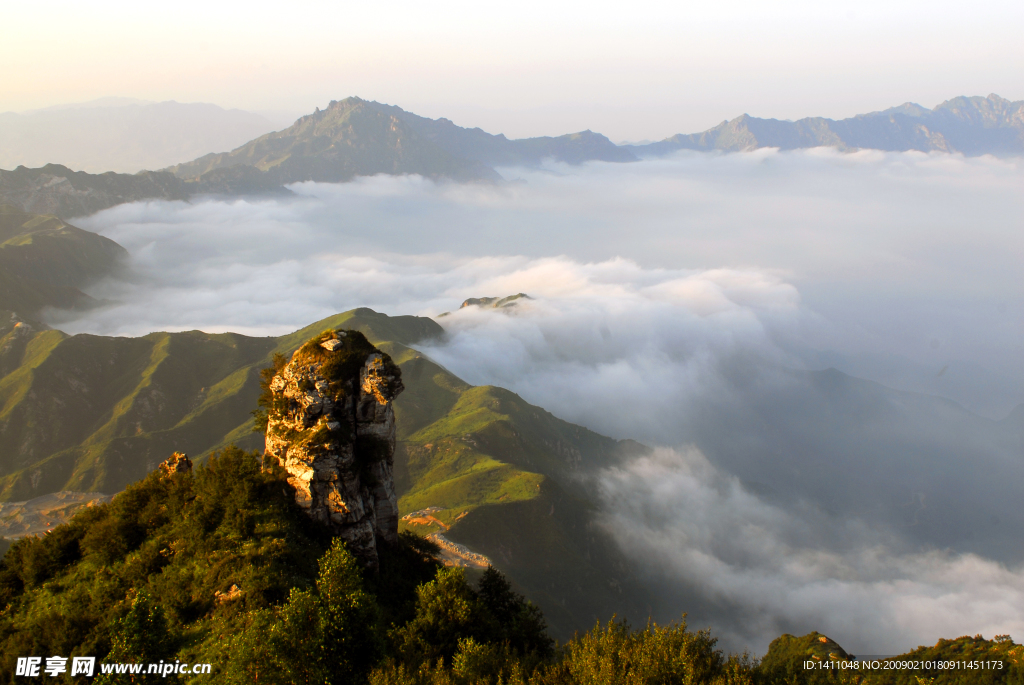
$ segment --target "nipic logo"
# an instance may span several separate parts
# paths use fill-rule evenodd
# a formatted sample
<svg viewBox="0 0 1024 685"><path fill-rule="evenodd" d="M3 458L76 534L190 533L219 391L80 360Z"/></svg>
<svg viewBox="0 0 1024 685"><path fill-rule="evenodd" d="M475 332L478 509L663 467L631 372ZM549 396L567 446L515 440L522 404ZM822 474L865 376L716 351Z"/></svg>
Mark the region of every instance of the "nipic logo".
<svg viewBox="0 0 1024 685"><path fill-rule="evenodd" d="M165 678L170 674L211 674L212 664L195 663L191 665L186 663L161 661L160 663L140 664L118 663L104 663L99 666L102 674L154 674ZM53 656L45 658L45 666L43 657L18 657L15 676L38 677L44 674L54 678L68 672L68 657ZM95 675L96 657L71 657L70 676L84 676L91 677Z"/></svg>
<svg viewBox="0 0 1024 685"><path fill-rule="evenodd" d="M67 672L68 658L57 656L52 656L45 659L45 667L42 666L43 657L18 657L15 676L35 677L40 675L40 670L48 676L55 677ZM71 676L94 676L95 657L72 657L71 662Z"/></svg>

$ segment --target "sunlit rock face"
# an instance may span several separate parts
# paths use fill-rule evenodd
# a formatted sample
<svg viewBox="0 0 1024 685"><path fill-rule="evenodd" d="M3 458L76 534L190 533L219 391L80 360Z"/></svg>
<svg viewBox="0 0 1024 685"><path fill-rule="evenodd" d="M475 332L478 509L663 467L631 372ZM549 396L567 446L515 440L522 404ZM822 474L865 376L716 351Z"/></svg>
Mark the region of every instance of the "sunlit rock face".
<svg viewBox="0 0 1024 685"><path fill-rule="evenodd" d="M367 566L377 567L379 541L397 541L398 519L393 473L396 428L392 402L403 389L400 370L387 355L374 348L359 331L326 331L301 347L270 381L271 396L266 433L266 453L277 459L287 471L298 502L312 518L329 526Z"/></svg>

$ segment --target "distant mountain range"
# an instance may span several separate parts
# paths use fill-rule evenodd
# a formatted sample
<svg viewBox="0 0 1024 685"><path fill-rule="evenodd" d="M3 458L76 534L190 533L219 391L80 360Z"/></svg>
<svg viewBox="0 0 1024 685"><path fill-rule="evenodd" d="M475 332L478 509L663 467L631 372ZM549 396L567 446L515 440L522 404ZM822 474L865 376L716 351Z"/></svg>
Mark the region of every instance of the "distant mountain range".
<svg viewBox="0 0 1024 685"><path fill-rule="evenodd" d="M284 191L287 184L306 181L343 182L361 176L380 174L417 174L434 179L492 182L502 180L496 168L536 165L547 159L574 165L589 161L624 162L667 155L680 150L739 151L767 147L790 149L829 146L845 150L868 148L891 151L937 151L1010 156L1024 154L1024 101L1013 102L994 96L954 98L929 110L911 102L891 109L840 120L809 118L794 122L742 116L701 133L674 136L652 144L616 146L604 135L588 131L560 136L510 140L503 136L460 127L445 119L426 119L393 106L352 98L333 102L326 108L300 118L289 128L258 137L228 152L210 154L165 169L128 174L74 172L66 166L53 163L37 168L18 167L12 171L0 171L0 201L14 204L26 211L69 217L88 214L120 203L152 198L183 199L200 194L245 195ZM0 141L9 126L0 114ZM67 160L73 155L53 151L54 159ZM133 139L130 125L124 139Z"/></svg>
<svg viewBox="0 0 1024 685"><path fill-rule="evenodd" d="M431 120L405 111L400 108L349 97L301 118L287 129L263 136L227 153L206 155L192 162L171 167L170 171L184 180L212 182L215 173L229 174L227 170L254 167L283 184L299 181L342 182L361 175L414 173L433 178L448 178L459 181L501 180L493 166L534 165L546 158L572 163L590 160L633 161L637 158L602 135L588 131L563 136L512 140L480 130L460 128L447 119Z"/></svg>
<svg viewBox="0 0 1024 685"><path fill-rule="evenodd" d="M788 150L826 146L847 150L862 148L890 151L925 151L958 152L968 156L991 154L999 156L1024 154L1024 101L1012 102L992 93L987 97L958 97L944 102L930 110L913 103L906 103L897 107L840 120L813 117L792 121L756 118L745 114L701 133L674 136L654 144L623 146L641 156L659 156L683 149L735 151L772 147Z"/></svg>
<svg viewBox="0 0 1024 685"><path fill-rule="evenodd" d="M208 103L148 102L114 98L107 98L99 101L50 108L24 113L0 113L0 168L13 168L17 166L39 167L54 162L79 170L95 173L111 171L128 173L161 168L200 156L212 150L232 149L279 126L277 122L259 114L235 109L225 109Z"/></svg>

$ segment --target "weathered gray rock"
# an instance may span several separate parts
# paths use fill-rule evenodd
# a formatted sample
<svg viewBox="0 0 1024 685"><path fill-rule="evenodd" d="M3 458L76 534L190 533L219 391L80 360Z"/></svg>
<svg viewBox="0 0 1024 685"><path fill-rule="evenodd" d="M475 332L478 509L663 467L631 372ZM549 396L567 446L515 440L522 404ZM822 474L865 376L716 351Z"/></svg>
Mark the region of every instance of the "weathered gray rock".
<svg viewBox="0 0 1024 685"><path fill-rule="evenodd" d="M270 381L265 452L278 460L289 474L289 482L295 489L297 502L313 518L329 526L367 566L377 566L379 540L397 541L398 519L393 470L396 429L392 401L403 389L400 370L387 355L377 350L357 331L340 332L328 331L306 343Z"/></svg>

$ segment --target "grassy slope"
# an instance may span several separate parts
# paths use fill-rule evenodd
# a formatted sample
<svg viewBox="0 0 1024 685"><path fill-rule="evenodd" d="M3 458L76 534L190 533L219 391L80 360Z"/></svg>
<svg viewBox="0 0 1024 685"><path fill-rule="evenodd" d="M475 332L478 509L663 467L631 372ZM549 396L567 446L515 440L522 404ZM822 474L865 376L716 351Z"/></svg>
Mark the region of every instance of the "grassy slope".
<svg viewBox="0 0 1024 685"><path fill-rule="evenodd" d="M615 613L642 620L649 612L649 599L634 580L628 563L596 524L585 473L595 468L612 463L641 446L615 441L558 419L507 390L491 386L471 387L423 358L402 365L417 374L406 381L421 397L430 394L435 398L429 405L416 401L403 405L404 395L398 399L400 442L396 457L396 486L400 494L399 508L402 515L429 507L436 508L432 515L440 524L402 522L403 528L420 534L442 531L445 536L489 557L496 567L513 579L544 612L555 635L563 638Z"/></svg>
<svg viewBox="0 0 1024 685"><path fill-rule="evenodd" d="M644 601L622 599L630 584L625 565L595 527L581 470L615 461L624 445L559 420L500 387L471 387L407 345L443 332L430 318L384 316L365 308L327 318L292 334L276 338L253 338L234 334L156 333L140 338L111 338L46 331L20 335L0 358L0 368L11 368L0 381L0 500L25 500L60 490L115 492L145 475L173 451L183 451L200 460L232 442L247 449L260 449L263 437L251 432L251 413L258 395L258 373L276 352L288 354L323 329L343 327L359 329L401 366L406 390L395 403L400 443L395 463L401 514L430 506L443 507L436 517L453 528L446 534L484 554L540 602L556 633L564 636L614 612L645 616ZM438 527L405 526L423 535Z"/></svg>
<svg viewBox="0 0 1024 685"><path fill-rule="evenodd" d="M261 436L251 433L251 411L256 405L260 369L267 365L274 352L290 353L310 336L326 328L345 326L361 330L374 342L385 340L411 341L441 332L431 320L414 317L386 317L365 308L331 317L281 338L255 338L234 334L156 333L140 338L116 338L85 335L69 336L54 330L21 334L12 329L0 342L0 415L0 500L22 500L61 490L118 491L146 474L173 451L183 451L200 458L232 442L249 449L261 448Z"/></svg>

